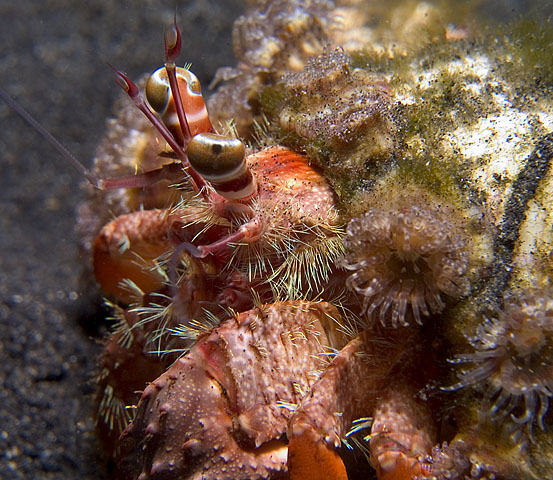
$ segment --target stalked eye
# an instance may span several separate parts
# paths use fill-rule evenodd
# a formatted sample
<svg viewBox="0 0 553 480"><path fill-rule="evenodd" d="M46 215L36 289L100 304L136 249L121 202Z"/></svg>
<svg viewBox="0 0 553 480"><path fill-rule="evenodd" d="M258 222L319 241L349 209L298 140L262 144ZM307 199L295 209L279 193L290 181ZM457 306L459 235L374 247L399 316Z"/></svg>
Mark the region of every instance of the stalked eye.
<svg viewBox="0 0 553 480"><path fill-rule="evenodd" d="M211 183L217 192L229 199L238 200L245 199L256 193L256 182L248 168L245 159L245 148L243 143L239 140L229 136L220 135L209 133L202 133L193 137L187 148L187 153L190 163L195 170Z"/></svg>
<svg viewBox="0 0 553 480"><path fill-rule="evenodd" d="M146 85L146 97L151 107L160 115L162 120L180 144L184 146L190 137L202 132L212 132L213 128L201 93L200 82L194 74L185 68L176 67L176 75L179 93L188 127L181 126L179 118L165 67L161 67L150 76Z"/></svg>
<svg viewBox="0 0 553 480"><path fill-rule="evenodd" d="M245 152L244 144L239 140L233 137L208 133L195 135L186 148L189 160L194 169L208 180L218 182L237 173L243 168Z"/></svg>
<svg viewBox="0 0 553 480"><path fill-rule="evenodd" d="M163 115L165 112L168 104L171 97L170 86L165 67L159 67L149 78L146 85L146 96L149 103L154 110ZM201 96L201 91L200 82L194 74L185 68L177 67L176 72L177 77L181 91L181 95L197 95Z"/></svg>
<svg viewBox="0 0 553 480"><path fill-rule="evenodd" d="M165 111L170 98L170 93L169 82L165 68L163 67L156 70L148 79L145 91L148 102L153 109L159 113L163 113Z"/></svg>

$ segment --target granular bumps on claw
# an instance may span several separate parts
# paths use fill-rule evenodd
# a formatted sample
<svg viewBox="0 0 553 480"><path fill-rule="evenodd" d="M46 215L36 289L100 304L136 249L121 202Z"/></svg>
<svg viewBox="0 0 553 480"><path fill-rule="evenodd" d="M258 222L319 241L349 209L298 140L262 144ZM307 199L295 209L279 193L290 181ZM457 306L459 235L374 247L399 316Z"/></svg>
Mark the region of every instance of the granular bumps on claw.
<svg viewBox="0 0 553 480"><path fill-rule="evenodd" d="M416 206L387 210L371 207L363 216L350 220L344 245L349 252L341 266L352 272L347 281L347 286L361 297L364 311L369 319L378 318L383 325L391 323L395 328L399 324L405 326L413 321L422 325L422 316L441 313L445 307L444 296L457 298L466 294L469 286L467 275L469 264L464 237L454 224L439 215L437 211Z"/></svg>
<svg viewBox="0 0 553 480"><path fill-rule="evenodd" d="M335 307L326 303L291 301L260 306L232 317L199 338L187 354L179 359L163 374L146 387L138 404L134 420L121 435L121 455L118 467L120 480L149 479L229 480L234 479L273 480L286 478L287 443L283 437L292 412L281 406L298 404L304 392L309 390L326 364L327 348L341 348L346 342L338 328L341 317Z"/></svg>
<svg viewBox="0 0 553 480"><path fill-rule="evenodd" d="M459 382L445 390L451 391L485 382L486 386L483 403L481 410L484 417L498 420L510 415L511 420L531 433L533 422L537 421L541 428L544 429L543 419L549 407L549 397L553 396L553 365L549 360L553 346L553 302L550 290L544 294L529 293L516 300L508 300L495 319L486 319L478 328L476 336L470 340L476 352L457 356L455 363L475 363L474 367L459 374Z"/></svg>

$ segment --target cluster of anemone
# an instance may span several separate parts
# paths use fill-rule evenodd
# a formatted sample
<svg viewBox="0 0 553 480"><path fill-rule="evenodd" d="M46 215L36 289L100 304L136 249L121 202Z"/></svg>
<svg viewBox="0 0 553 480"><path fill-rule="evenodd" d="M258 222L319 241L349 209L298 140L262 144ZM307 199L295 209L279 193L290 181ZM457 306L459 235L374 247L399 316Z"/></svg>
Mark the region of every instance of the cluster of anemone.
<svg viewBox="0 0 553 480"><path fill-rule="evenodd" d="M553 298L550 291L547 295L532 294L513 300L506 301L503 310L497 313L496 318L487 319L478 327L476 336L470 340L475 352L455 357L455 363L474 363L474 367L459 374L459 383L445 389L451 391L470 386L485 385L484 396L481 412L484 418L499 420L509 417L514 423L523 427L531 434L534 421L544 430L543 420L549 406L549 397L553 396L553 364L550 359L553 348Z"/></svg>
<svg viewBox="0 0 553 480"><path fill-rule="evenodd" d="M351 272L347 280L347 287L358 294L362 300L364 312L371 321L377 317L384 326L390 323L395 327L408 325L413 321L422 325L422 317L441 313L446 306L445 297L457 298L468 293L469 283L467 277L469 263L465 241L461 231L446 219L442 218L433 210L413 206L408 208L387 210L371 208L362 216L351 220L347 228L347 235L344 241L348 253L342 263L343 268Z"/></svg>
<svg viewBox="0 0 553 480"><path fill-rule="evenodd" d="M323 52L324 46L333 42L328 34L336 23L333 2L325 0L273 0L256 2L257 8L251 9L244 15L238 18L233 27L233 51L239 63L236 68L223 67L217 71L212 85L224 82L209 99L209 110L214 125L225 125L229 118L233 118L233 125L242 137L249 135L254 122L261 119L255 118L260 90L266 85L291 71L300 71L309 59Z"/></svg>

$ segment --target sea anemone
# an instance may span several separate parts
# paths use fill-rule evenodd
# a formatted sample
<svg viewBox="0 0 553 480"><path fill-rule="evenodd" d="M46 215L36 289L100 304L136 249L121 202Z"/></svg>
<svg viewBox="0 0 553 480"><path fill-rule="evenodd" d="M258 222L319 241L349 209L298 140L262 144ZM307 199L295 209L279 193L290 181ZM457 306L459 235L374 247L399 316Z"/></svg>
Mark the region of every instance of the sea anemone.
<svg viewBox="0 0 553 480"><path fill-rule="evenodd" d="M553 300L550 292L545 295L534 294L523 296L516 300L506 300L503 310L497 313L497 318L487 319L478 327L476 336L470 340L476 352L455 356L454 363L474 363L475 367L459 374L459 383L445 389L451 391L485 382L487 386L484 393L484 399L481 412L484 417L494 420L502 419L509 415L513 422L522 426L531 434L532 427L534 420L544 430L543 418L549 407L549 397L553 396L553 364L550 360L553 348Z"/></svg>
<svg viewBox="0 0 553 480"><path fill-rule="evenodd" d="M467 294L469 284L466 275L469 263L464 238L459 229L434 210L413 206L408 208L387 210L372 208L362 216L351 220L347 228L347 235L344 241L348 253L341 265L352 273L346 281L347 287L362 297L363 309L370 320L378 312L379 321L385 326L389 320L395 328L399 324L406 326L414 319L418 324L422 324L421 316L441 313L446 306L442 294L455 298Z"/></svg>

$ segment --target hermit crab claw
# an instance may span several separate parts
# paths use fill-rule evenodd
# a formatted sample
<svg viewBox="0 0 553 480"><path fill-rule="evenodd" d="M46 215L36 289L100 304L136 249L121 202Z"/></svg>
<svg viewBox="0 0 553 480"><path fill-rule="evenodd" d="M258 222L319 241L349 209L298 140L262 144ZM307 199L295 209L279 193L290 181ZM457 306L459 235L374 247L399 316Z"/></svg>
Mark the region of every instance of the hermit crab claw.
<svg viewBox="0 0 553 480"><path fill-rule="evenodd" d="M300 433L296 433L291 437L288 448L288 463L289 475L291 480L318 480L325 478L336 480L348 480L348 478L344 464L338 453L310 428L308 427Z"/></svg>

